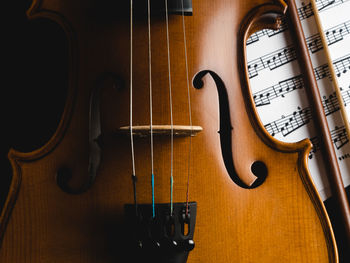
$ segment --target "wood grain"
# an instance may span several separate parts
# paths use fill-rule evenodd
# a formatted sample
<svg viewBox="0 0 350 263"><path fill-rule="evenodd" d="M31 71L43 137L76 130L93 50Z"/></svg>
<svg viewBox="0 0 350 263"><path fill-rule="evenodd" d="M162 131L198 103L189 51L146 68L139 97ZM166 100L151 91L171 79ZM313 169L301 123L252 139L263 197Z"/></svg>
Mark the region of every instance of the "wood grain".
<svg viewBox="0 0 350 263"><path fill-rule="evenodd" d="M281 12L281 5L266 5L265 1L193 0L194 15L186 18L190 78L203 69L215 71L223 80L228 95L232 129L231 137L235 168L241 179L249 185L257 178L251 173L251 165L256 161L264 162L268 170L268 176L262 185L253 189L245 189L238 186L229 177L221 152L218 115L219 107L217 88L209 76L204 79L204 89L197 90L191 87L191 97L193 124L203 127L203 131L192 139L192 151L190 173L190 200L199 203L194 237L196 245L187 262L338 262L334 238L328 217L307 169L307 156L312 144L306 140L291 144L279 142L267 134L257 116L249 90L242 81L244 59L241 48L247 36L264 23L269 26L277 21L264 20L269 10ZM117 11L114 17L96 15L98 1L36 0L27 14L32 18L46 17L57 21L67 32L71 45L72 60L70 96L58 130L47 145L31 153L22 153L12 150L9 154L13 169L13 179L9 196L0 219L1 241L0 262L22 263L27 262L83 262L127 262L128 252L120 248L124 240L123 211L124 204L133 202L129 140L122 136L110 139L104 143L102 161L95 184L85 194L69 195L58 187L55 179L58 168L67 167L72 170L75 184L86 178L88 158L88 123L89 97L99 76L105 72L114 72L124 80L125 87L117 90L106 85L101 100L102 134L109 134L128 123L129 79L129 25ZM154 100L153 117L157 125L169 125L170 119L165 25L160 18L152 20L152 47ZM169 23L173 87L174 125L189 125L183 35L180 16L172 16ZM134 27L134 106L134 125L149 125L148 84L147 25L140 19ZM170 149L170 138L155 138L155 197L157 203L169 203ZM174 143L174 202L185 202L190 140L186 138L175 138ZM135 142L136 172L138 176L138 198L140 203L151 203L149 140L138 138ZM254 25L254 30L249 30L248 25Z"/></svg>

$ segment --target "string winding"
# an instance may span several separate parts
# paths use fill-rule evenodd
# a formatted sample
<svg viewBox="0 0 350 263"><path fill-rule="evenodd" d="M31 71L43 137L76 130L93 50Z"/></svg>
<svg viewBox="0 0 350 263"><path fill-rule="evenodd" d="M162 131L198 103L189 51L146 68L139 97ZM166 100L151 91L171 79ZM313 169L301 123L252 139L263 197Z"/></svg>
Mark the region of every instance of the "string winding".
<svg viewBox="0 0 350 263"><path fill-rule="evenodd" d="M153 218L155 218L155 205L154 186L154 180L155 182L154 173L154 161L153 140L153 115L152 94L152 61L151 40L151 15L150 4L150 0L148 0L148 49L149 71L149 93L150 115L150 140L151 162L151 176L152 198L152 202Z"/></svg>
<svg viewBox="0 0 350 263"><path fill-rule="evenodd" d="M189 118L189 122L191 129L189 140L188 165L187 185L186 196L186 216L188 216L189 208L189 186L191 170L191 164L192 144L193 131L192 116L191 102L190 91L190 82L189 77L188 60L187 47L186 30L185 21L184 4L183 0L181 0L182 10L182 21L183 33L184 45L185 59L186 75L188 104Z"/></svg>
<svg viewBox="0 0 350 263"><path fill-rule="evenodd" d="M171 158L170 163L171 161L170 168L170 215L174 214L173 213L173 180L174 182L173 175L173 154L174 150L173 143L174 136L173 119L173 114L172 95L172 91L171 72L171 68L170 49L169 28L168 7L168 0L165 0L166 29L167 43L167 48L168 68L169 89L169 96L170 112L171 132Z"/></svg>
<svg viewBox="0 0 350 263"><path fill-rule="evenodd" d="M136 183L137 181L135 163L134 143L133 130L133 0L131 0L130 3L130 126L130 138L131 148L132 170L132 175L133 189L134 197L135 211L136 215L138 214L137 203L137 198Z"/></svg>

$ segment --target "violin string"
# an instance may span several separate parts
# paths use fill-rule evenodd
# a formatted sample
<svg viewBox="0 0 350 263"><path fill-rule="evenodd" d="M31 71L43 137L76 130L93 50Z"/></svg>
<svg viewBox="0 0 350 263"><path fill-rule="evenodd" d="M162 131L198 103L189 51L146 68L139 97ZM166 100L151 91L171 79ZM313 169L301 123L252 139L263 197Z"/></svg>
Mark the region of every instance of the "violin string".
<svg viewBox="0 0 350 263"><path fill-rule="evenodd" d="M153 140L153 117L152 96L152 61L151 40L151 15L150 4L150 0L148 0L148 49L149 71L149 93L150 115L150 140L151 162L151 176L152 198L152 214L154 219L155 217L155 203L154 186L155 182L154 173L154 161Z"/></svg>
<svg viewBox="0 0 350 263"><path fill-rule="evenodd" d="M173 114L172 97L172 93L171 72L171 66L170 51L169 30L168 6L168 0L165 0L165 5L166 21L166 25L167 45L168 67L169 88L169 95L170 113L171 133L171 152L170 179L170 215L174 214L173 213L173 162L173 149L174 151L173 142L174 137L173 120Z"/></svg>
<svg viewBox="0 0 350 263"><path fill-rule="evenodd" d="M187 88L188 100L189 120L190 125L191 129L189 141L188 166L187 184L186 199L186 216L188 216L189 208L189 185L191 170L191 164L192 144L193 129L192 118L192 113L191 104L189 75L188 62L187 45L186 32L185 19L184 8L184 4L183 0L181 1L182 7L182 22L183 30L184 46L185 58L186 74Z"/></svg>
<svg viewBox="0 0 350 263"><path fill-rule="evenodd" d="M130 3L130 139L131 147L132 169L132 178L133 184L134 202L136 215L136 217L138 213L137 202L137 198L136 183L137 181L135 163L134 145L133 128L133 0L131 0Z"/></svg>

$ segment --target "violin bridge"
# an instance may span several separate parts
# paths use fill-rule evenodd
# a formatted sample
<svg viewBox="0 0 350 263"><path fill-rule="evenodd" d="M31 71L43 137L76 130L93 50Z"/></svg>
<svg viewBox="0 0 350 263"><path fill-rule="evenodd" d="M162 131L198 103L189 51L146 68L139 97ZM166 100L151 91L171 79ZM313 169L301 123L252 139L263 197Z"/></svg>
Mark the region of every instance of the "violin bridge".
<svg viewBox="0 0 350 263"><path fill-rule="evenodd" d="M204 129L200 126L192 126L176 125L170 126L172 125L152 125L152 133L153 135L164 136L169 136L173 133L175 137L186 137L195 136ZM143 125L139 126L132 126L132 132L134 136L139 137L145 137L150 136L151 132L151 126L149 125ZM130 126L124 126L119 128L117 132L121 134L129 135L130 133Z"/></svg>

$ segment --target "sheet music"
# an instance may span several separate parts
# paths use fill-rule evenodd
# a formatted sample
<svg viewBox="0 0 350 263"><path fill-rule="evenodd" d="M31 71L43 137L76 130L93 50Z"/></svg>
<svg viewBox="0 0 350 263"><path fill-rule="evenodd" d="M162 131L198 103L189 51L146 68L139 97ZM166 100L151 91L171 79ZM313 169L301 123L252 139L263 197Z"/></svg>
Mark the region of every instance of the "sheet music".
<svg viewBox="0 0 350 263"><path fill-rule="evenodd" d="M277 139L287 142L294 142L299 141L307 137L312 141L313 148L309 155L309 170L323 201L331 195L320 150L319 140L316 133L305 91L300 69L297 60L296 51L285 20L283 20L281 28L277 31L263 30L255 33L247 40L248 69L254 100L261 119L267 131ZM331 135L345 186L350 185L350 144L339 109L339 104L332 85L332 79L328 66L309 0L296 0L299 16L301 20L313 66L330 130ZM350 114L350 18L350 0L316 0L322 23L341 90L347 113Z"/></svg>

